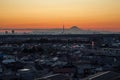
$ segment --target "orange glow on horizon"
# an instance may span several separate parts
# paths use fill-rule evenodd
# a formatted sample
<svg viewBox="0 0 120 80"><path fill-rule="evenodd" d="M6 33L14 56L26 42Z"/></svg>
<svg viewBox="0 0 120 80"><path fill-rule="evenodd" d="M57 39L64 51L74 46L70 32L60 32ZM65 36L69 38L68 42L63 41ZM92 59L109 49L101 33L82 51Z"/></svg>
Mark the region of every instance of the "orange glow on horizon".
<svg viewBox="0 0 120 80"><path fill-rule="evenodd" d="M63 23L65 26L65 28L70 28L70 27L75 25L81 28L82 29L100 30L113 31L119 31L120 33L120 0L1 0L0 3L0 28L37 28L41 29L52 28L62 28Z"/></svg>

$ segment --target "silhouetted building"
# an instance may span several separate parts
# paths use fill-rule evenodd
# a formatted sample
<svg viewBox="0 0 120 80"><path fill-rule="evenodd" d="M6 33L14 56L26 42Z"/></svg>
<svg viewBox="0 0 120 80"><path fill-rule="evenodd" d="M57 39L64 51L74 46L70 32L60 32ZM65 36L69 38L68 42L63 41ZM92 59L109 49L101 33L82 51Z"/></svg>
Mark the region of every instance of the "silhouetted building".
<svg viewBox="0 0 120 80"><path fill-rule="evenodd" d="M13 35L15 32L15 30L10 31L12 32Z"/></svg>
<svg viewBox="0 0 120 80"><path fill-rule="evenodd" d="M8 31L5 31L5 34L8 34Z"/></svg>

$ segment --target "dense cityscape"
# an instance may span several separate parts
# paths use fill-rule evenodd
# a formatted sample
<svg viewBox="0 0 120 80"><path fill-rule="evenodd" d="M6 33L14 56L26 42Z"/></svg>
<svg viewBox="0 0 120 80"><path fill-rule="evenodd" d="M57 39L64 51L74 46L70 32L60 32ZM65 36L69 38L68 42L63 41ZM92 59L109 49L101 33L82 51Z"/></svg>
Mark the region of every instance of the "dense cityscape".
<svg viewBox="0 0 120 80"><path fill-rule="evenodd" d="M82 34L80 35L76 34L72 34L48 35L36 35L32 34L32 35L28 34L24 35L15 35L7 34L5 35L0 35L0 80L120 80L120 35L118 34Z"/></svg>

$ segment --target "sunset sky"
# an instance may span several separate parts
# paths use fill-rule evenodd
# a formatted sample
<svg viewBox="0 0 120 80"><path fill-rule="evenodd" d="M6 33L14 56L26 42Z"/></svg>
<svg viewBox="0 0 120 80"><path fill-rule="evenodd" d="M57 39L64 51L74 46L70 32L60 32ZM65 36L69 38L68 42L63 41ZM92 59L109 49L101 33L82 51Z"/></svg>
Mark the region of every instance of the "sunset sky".
<svg viewBox="0 0 120 80"><path fill-rule="evenodd" d="M0 0L0 28L38 28L42 29L49 28L62 28L63 23L67 29L74 25L78 26L82 29L84 29L89 30L87 29L95 30L99 30L116 31L120 31L120 0Z"/></svg>

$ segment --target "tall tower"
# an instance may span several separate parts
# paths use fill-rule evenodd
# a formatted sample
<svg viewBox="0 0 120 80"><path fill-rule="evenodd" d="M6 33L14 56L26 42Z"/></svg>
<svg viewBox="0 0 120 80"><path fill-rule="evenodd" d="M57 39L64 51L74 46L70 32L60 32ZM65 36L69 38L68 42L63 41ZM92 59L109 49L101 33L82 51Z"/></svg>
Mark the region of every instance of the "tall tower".
<svg viewBox="0 0 120 80"><path fill-rule="evenodd" d="M94 49L95 43L93 40L91 44L92 45L92 49Z"/></svg>
<svg viewBox="0 0 120 80"><path fill-rule="evenodd" d="M62 32L64 35L64 29L65 31L64 27L64 23L63 25L63 32Z"/></svg>

